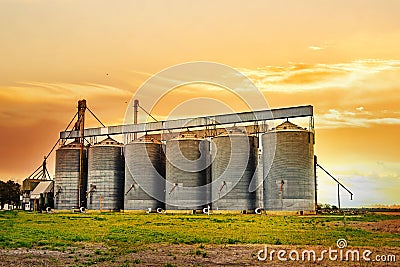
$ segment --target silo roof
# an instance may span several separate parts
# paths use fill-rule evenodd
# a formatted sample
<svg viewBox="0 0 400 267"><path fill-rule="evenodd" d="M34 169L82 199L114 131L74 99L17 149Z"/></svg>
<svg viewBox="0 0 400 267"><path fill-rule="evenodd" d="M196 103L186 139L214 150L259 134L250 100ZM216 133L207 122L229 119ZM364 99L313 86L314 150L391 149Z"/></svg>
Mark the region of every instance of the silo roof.
<svg viewBox="0 0 400 267"><path fill-rule="evenodd" d="M246 135L246 130L243 130L235 126L234 127L228 128L227 127L226 132L224 132L216 136L217 137L225 137L227 136L238 135L242 136Z"/></svg>
<svg viewBox="0 0 400 267"><path fill-rule="evenodd" d="M305 129L289 121L286 121L279 125L276 128L272 129L278 131L293 130L301 130L303 131L307 129Z"/></svg>
<svg viewBox="0 0 400 267"><path fill-rule="evenodd" d="M201 138L198 138L196 134L190 131L186 131L186 132L179 133L178 137L173 139L174 140L198 140Z"/></svg>
<svg viewBox="0 0 400 267"><path fill-rule="evenodd" d="M119 142L115 140L110 137L107 138L103 140L98 143L94 144L97 145L114 145L119 146L122 144L120 143Z"/></svg>
<svg viewBox="0 0 400 267"><path fill-rule="evenodd" d="M136 140L133 140L132 143L148 143L161 144L161 141L160 141L152 136L147 134L143 136Z"/></svg>
<svg viewBox="0 0 400 267"><path fill-rule="evenodd" d="M80 148L80 142L76 140L68 144L66 144L60 147L61 149L70 148Z"/></svg>

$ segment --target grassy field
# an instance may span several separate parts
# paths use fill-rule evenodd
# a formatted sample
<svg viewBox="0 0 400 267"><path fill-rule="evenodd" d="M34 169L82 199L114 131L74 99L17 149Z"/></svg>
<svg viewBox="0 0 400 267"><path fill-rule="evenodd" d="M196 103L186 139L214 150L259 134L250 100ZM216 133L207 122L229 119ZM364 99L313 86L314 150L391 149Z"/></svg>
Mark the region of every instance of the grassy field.
<svg viewBox="0 0 400 267"><path fill-rule="evenodd" d="M110 261L117 255L132 253L155 244L167 245L189 245L195 247L210 245L270 244L272 245L333 246L338 238L345 238L351 246L393 247L400 248L400 235L396 233L389 233L364 230L350 226L356 222L375 222L385 220L398 219L400 216L378 215L346 216L346 228L342 216L277 216L255 215L174 215L119 213L93 213L89 214L71 213L62 213L42 214L30 212L0 212L0 247L6 250L22 248L64 252L82 250L90 248L94 255ZM82 265L91 265L89 260Z"/></svg>

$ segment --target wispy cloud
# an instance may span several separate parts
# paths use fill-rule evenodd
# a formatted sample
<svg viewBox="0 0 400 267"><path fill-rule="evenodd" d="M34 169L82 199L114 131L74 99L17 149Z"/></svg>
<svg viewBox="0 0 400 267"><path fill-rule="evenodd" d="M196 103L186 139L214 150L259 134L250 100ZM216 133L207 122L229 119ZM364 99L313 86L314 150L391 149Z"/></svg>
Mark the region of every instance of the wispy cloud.
<svg viewBox="0 0 400 267"><path fill-rule="evenodd" d="M95 103L98 108L104 107L104 105L118 105L118 103L110 103L110 99L120 99L121 103L125 99L131 98L131 92L115 87L101 84L89 83L80 84L64 83L36 82L21 82L20 86L4 87L0 87L0 101L2 104L0 107L0 120L9 120L8 124L25 125L34 123L45 118L51 118L55 120L65 116L65 110L71 110L72 114L77 100L84 98L88 99L89 103ZM9 118L13 118L12 122Z"/></svg>
<svg viewBox="0 0 400 267"><path fill-rule="evenodd" d="M356 109L353 111L340 111L337 109L330 109L327 113L315 115L315 119L317 123L319 129L326 128L341 128L364 127L369 127L375 125L400 125L400 116L393 111L390 115L386 112L370 112L365 110L361 107Z"/></svg>
<svg viewBox="0 0 400 267"><path fill-rule="evenodd" d="M326 64L316 64L312 65L306 64L296 64L292 63L287 66L269 66L255 70L242 68L239 69L243 74L249 76L260 90L267 92L298 92L331 89L352 89L356 88L360 90L375 88L385 89L394 85L400 85L398 78L400 74L400 60L385 60L370 59L366 60L360 60L346 63ZM387 79L381 79L383 75Z"/></svg>
<svg viewBox="0 0 400 267"><path fill-rule="evenodd" d="M315 51L324 50L325 48L319 46L315 46L314 45L307 47L311 50Z"/></svg>
<svg viewBox="0 0 400 267"><path fill-rule="evenodd" d="M242 73L248 76L264 94L266 97L277 96L281 99L294 98L300 103L308 103L314 105L316 109L315 115L317 128L369 127L375 125L400 125L400 117L398 113L398 102L400 98L398 91L400 87L400 60L385 60L369 59L344 63L324 64L291 63L286 66L277 66L260 68L255 70L247 69L239 69ZM332 106L332 102L336 103L336 106ZM291 102L296 103L295 99Z"/></svg>
<svg viewBox="0 0 400 267"><path fill-rule="evenodd" d="M27 101L31 102L54 99L60 100L74 98L79 95L102 96L123 96L131 94L129 91L106 85L91 83L78 84L64 83L35 82L34 82L20 82L20 86L16 86L1 88L0 93L0 98L10 98L19 101Z"/></svg>

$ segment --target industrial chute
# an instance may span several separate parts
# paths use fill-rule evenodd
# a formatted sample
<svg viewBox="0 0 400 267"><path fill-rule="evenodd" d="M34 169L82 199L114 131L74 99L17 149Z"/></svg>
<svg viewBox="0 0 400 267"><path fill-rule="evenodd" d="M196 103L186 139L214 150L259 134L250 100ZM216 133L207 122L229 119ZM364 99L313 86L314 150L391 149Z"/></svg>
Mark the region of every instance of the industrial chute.
<svg viewBox="0 0 400 267"><path fill-rule="evenodd" d="M350 200L353 200L353 196L354 194L347 188L337 179L332 175L325 169L319 164L316 161L316 167L318 167L322 170L331 178L337 183L337 190L338 200L338 204L339 212L341 207L340 198L340 187L341 187L347 191L350 195Z"/></svg>

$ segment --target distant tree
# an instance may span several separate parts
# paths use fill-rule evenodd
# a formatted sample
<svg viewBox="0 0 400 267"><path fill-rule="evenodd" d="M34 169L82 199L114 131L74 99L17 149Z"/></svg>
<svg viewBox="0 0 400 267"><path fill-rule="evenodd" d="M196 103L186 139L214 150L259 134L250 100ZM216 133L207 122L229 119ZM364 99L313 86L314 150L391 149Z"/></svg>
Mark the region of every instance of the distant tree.
<svg viewBox="0 0 400 267"><path fill-rule="evenodd" d="M6 182L0 180L0 208L3 208L4 204L7 204L18 205L20 201L21 189L21 185L11 180L10 180Z"/></svg>
<svg viewBox="0 0 400 267"><path fill-rule="evenodd" d="M323 204L322 207L324 210L331 210L332 208L333 207L329 204Z"/></svg>
<svg viewBox="0 0 400 267"><path fill-rule="evenodd" d="M318 203L316 207L318 211L322 210L324 205L325 204L319 203Z"/></svg>

